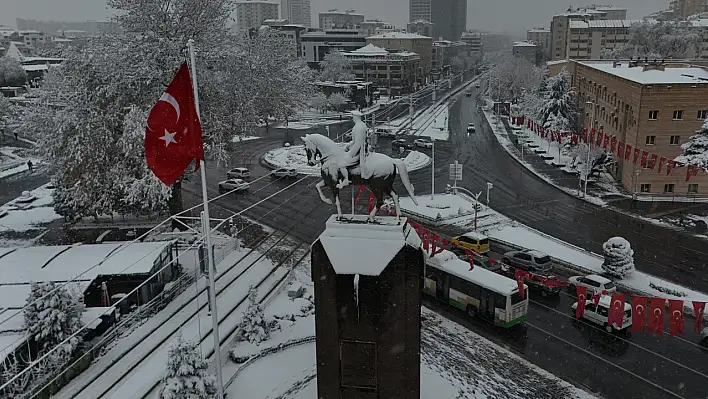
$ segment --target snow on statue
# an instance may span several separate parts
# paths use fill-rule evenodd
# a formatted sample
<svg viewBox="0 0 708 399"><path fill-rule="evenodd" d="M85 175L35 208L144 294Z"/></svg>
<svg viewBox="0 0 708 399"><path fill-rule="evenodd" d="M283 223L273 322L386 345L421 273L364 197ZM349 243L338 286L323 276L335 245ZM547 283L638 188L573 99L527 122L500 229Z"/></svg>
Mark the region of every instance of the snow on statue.
<svg viewBox="0 0 708 399"><path fill-rule="evenodd" d="M163 380L163 387L159 394L159 399L205 399L214 397L217 393L216 382L216 378L208 372L209 365L201 356L195 343L190 341L186 341L180 336L176 342L169 349L167 363L167 372Z"/></svg>
<svg viewBox="0 0 708 399"><path fill-rule="evenodd" d="M367 154L367 132L366 125L362 122L360 113L354 111L355 126L352 133L353 140L343 149L330 139L320 134L310 134L301 138L304 143L309 165L313 166L320 160L322 181L317 184L316 188L323 202L332 205L332 201L323 194L322 187L328 186L333 195L339 218L343 218L339 196L339 190L349 184L366 185L376 198L376 203L369 216L368 220L373 221L378 210L384 203L384 193L394 199L397 215L401 215L398 196L393 189L393 184L398 173L405 188L414 203L418 205L414 195L414 188L410 182L406 166L401 159L393 159L383 154L373 152Z"/></svg>
<svg viewBox="0 0 708 399"><path fill-rule="evenodd" d="M629 242L625 239L621 237L613 237L603 244L604 257L605 257L602 267L607 274L622 279L629 275L635 270L633 258L634 253Z"/></svg>

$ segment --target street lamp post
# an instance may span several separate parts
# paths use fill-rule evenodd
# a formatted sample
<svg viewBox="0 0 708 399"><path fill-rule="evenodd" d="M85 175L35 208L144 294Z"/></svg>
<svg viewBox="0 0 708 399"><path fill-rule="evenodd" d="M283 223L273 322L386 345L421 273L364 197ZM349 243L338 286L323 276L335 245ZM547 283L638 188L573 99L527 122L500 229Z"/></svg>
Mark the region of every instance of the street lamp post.
<svg viewBox="0 0 708 399"><path fill-rule="evenodd" d="M435 188L434 190L435 174L435 138L432 138L432 160L431 181L431 200L434 200L434 194Z"/></svg>
<svg viewBox="0 0 708 399"><path fill-rule="evenodd" d="M327 137L330 138L330 127L328 124L325 128L327 133Z"/></svg>
<svg viewBox="0 0 708 399"><path fill-rule="evenodd" d="M478 219L479 199L482 193L482 191L478 192L480 193L474 194L475 202L474 208L475 212L474 226L474 230L477 231Z"/></svg>
<svg viewBox="0 0 708 399"><path fill-rule="evenodd" d="M493 185L491 182L487 182L486 202L487 206L489 206L490 198L490 191L493 187Z"/></svg>
<svg viewBox="0 0 708 399"><path fill-rule="evenodd" d="M589 178L590 172L590 154L591 150L592 140L586 140L587 149L585 168L585 177L583 193L583 197L587 197L587 186ZM592 107L591 122L589 130L590 132L594 128L595 110L595 103L592 101L587 101L585 105L591 105Z"/></svg>

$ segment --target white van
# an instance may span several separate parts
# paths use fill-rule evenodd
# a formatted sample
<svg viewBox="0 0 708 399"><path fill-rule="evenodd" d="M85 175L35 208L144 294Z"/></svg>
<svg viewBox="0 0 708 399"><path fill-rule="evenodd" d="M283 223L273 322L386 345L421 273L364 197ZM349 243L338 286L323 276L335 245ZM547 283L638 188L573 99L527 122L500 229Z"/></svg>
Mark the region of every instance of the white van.
<svg viewBox="0 0 708 399"><path fill-rule="evenodd" d="M587 300L585 306L583 317L586 320L595 324L603 326L608 332L619 331L623 331L628 332L632 324L632 306L625 302L624 307L624 318L621 327L618 328L614 325L611 326L607 324L609 309L611 305L611 296L605 295L600 298L597 308L595 305L593 300ZM578 303L576 302L571 306L574 311L577 309Z"/></svg>
<svg viewBox="0 0 708 399"><path fill-rule="evenodd" d="M376 127L375 130L375 134L376 134L382 137L394 137L395 133L393 129L389 128L380 127Z"/></svg>

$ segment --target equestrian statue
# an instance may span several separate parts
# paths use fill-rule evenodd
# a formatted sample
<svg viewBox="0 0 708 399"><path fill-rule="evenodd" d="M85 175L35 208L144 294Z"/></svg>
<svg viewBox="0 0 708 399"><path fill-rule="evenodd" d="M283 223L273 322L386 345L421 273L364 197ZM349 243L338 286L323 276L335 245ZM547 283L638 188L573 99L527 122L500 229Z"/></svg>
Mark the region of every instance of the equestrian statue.
<svg viewBox="0 0 708 399"><path fill-rule="evenodd" d="M321 174L322 180L316 186L322 201L330 205L334 202L324 195L322 188L326 186L331 190L338 213L338 218L342 219L342 213L339 195L341 189L351 184L367 186L376 198L376 203L367 220L373 222L377 212L384 203L384 195L388 195L394 201L397 218L401 214L398 196L392 187L398 172L405 188L414 203L418 204L414 194L414 188L411 184L405 164L402 160L392 158L383 154L368 151L368 130L366 125L362 120L362 112L351 112L355 124L352 130L352 141L342 147L327 137L319 134L309 134L301 138L304 143L309 166L315 166L318 159L321 165Z"/></svg>

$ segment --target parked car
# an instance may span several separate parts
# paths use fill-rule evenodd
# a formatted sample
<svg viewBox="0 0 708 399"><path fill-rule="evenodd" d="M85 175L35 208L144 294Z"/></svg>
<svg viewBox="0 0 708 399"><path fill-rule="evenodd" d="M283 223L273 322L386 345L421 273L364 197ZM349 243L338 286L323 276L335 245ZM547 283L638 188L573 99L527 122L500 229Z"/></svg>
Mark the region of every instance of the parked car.
<svg viewBox="0 0 708 399"><path fill-rule="evenodd" d="M249 178L251 175L250 171L246 168L240 167L232 169L231 170L227 172L227 179L238 179Z"/></svg>
<svg viewBox="0 0 708 399"><path fill-rule="evenodd" d="M479 89L481 87L480 83L476 83L475 86L475 88Z"/></svg>
<svg viewBox="0 0 708 399"><path fill-rule="evenodd" d="M621 326L617 327L616 325L608 325L607 320L608 322L609 309L611 305L611 296L607 295L603 295L600 299L596 308L593 300L587 300L582 318L590 322L604 327L608 332L619 331L624 331L629 333L629 328L632 324L632 308L631 304L627 303L624 304L624 317ZM574 311L577 309L578 303L577 301L571 306Z"/></svg>
<svg viewBox="0 0 708 399"><path fill-rule="evenodd" d="M411 149L412 149L412 145L407 141L404 139L398 139L391 142L392 149L397 150L398 148Z"/></svg>
<svg viewBox="0 0 708 399"><path fill-rule="evenodd" d="M466 97L471 97L471 92L467 92L465 93Z"/></svg>
<svg viewBox="0 0 708 399"><path fill-rule="evenodd" d="M246 191L250 188L250 184L241 179L230 179L225 181L219 182L218 188L220 193L231 191L242 192Z"/></svg>
<svg viewBox="0 0 708 399"><path fill-rule="evenodd" d="M426 137L427 138L419 138L414 140L413 145L416 147L429 148L433 148L433 143L431 139Z"/></svg>
<svg viewBox="0 0 708 399"><path fill-rule="evenodd" d="M389 128L378 127L376 128L375 129L375 134L379 135L381 137L395 137L395 132L393 129Z"/></svg>
<svg viewBox="0 0 708 399"><path fill-rule="evenodd" d="M503 258L502 273L511 278L515 278L516 274L516 269L518 269L531 273L544 279L558 281L557 277L552 272L553 269L551 257L546 254L539 251L529 249L520 251L510 251L504 254ZM546 284L536 279L525 281L531 290L540 292L542 296L555 295L559 294L563 284Z"/></svg>
<svg viewBox="0 0 708 399"><path fill-rule="evenodd" d="M605 291L608 293L612 293L616 291L616 287L612 281L599 275L592 274L585 276L573 276L568 279L569 284L568 287L569 291L575 294L577 286L582 286L587 288L588 292L600 292Z"/></svg>
<svg viewBox="0 0 708 399"><path fill-rule="evenodd" d="M281 168L274 170L269 174L273 178L297 178L298 174L297 170L292 168Z"/></svg>
<svg viewBox="0 0 708 399"><path fill-rule="evenodd" d="M476 132L476 129L475 124L470 122L467 127L467 132Z"/></svg>

